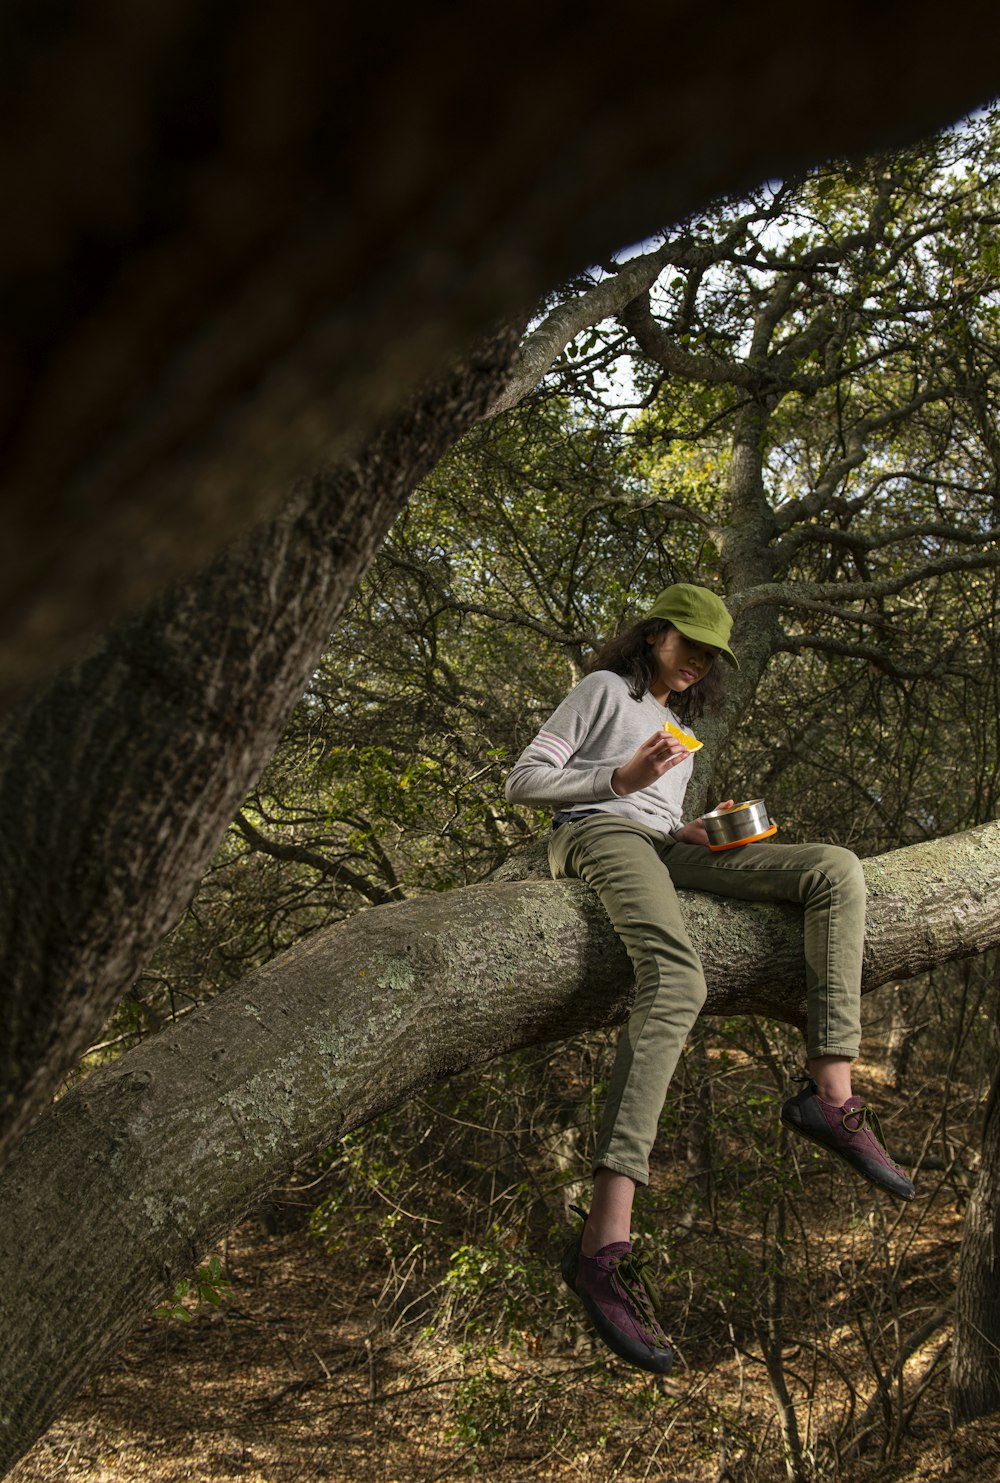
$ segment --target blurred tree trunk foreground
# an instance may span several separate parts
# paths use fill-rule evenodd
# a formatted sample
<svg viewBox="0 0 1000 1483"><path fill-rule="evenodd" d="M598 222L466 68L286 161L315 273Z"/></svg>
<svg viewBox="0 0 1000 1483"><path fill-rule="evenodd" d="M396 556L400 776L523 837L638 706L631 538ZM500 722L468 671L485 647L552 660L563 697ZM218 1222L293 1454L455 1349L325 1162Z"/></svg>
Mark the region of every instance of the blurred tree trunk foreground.
<svg viewBox="0 0 1000 1483"><path fill-rule="evenodd" d="M428 7L348 8L306 0L292 8L245 0L213 8L187 0L151 7L69 0L57 6L7 5L0 16L3 232L0 242L0 476L5 492L5 539L0 545L0 709L117 615L135 610L280 505L289 486L321 464L353 456L377 426L499 319L515 318L568 275L700 209L714 197L830 159L896 145L944 126L1000 89L1000 65L977 0L954 0L944 27L934 0L881 4L842 0L834 27L826 14L774 0L755 8L724 2L707 15L685 4L632 0L620 10L613 47L605 8L509 2L502 15L464 0ZM644 49L665 49L666 66L646 64Z"/></svg>

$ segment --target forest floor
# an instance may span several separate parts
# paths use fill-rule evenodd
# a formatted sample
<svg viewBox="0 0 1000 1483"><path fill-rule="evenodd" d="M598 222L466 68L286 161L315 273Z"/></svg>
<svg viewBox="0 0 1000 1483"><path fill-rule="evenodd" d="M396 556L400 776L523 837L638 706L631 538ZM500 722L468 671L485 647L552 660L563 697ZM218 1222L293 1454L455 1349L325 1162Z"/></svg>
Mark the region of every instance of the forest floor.
<svg viewBox="0 0 1000 1483"><path fill-rule="evenodd" d="M111 1368L89 1387L16 1468L9 1483L306 1483L310 1480L435 1483L472 1477L497 1480L668 1479L678 1483L786 1477L780 1456L748 1458L743 1436L726 1437L711 1391L731 1399L734 1376L726 1365L660 1383L589 1355L551 1357L543 1369L550 1412L554 1404L563 1416L522 1420L503 1436L478 1445L462 1428L453 1400L470 1378L461 1356L443 1349L420 1366L372 1343L363 1321L341 1322L344 1295L319 1244L305 1233L269 1238L248 1227L230 1244L229 1257L240 1298L195 1316L189 1325L150 1319ZM854 1480L991 1483L1000 1476L1000 1421L985 1421L951 1433L939 1390L926 1400L896 1459L880 1464L876 1456L841 1465L831 1476ZM492 1370L502 1379L516 1368L517 1357L493 1357ZM375 1286L355 1294L359 1312L379 1297Z"/></svg>
<svg viewBox="0 0 1000 1483"><path fill-rule="evenodd" d="M521 1329L483 1326L475 1317L482 1294L448 1287L438 1265L429 1285L406 1281L390 1251L366 1251L357 1224L330 1247L303 1227L268 1235L259 1219L243 1223L221 1252L233 1288L220 1304L200 1306L188 1323L151 1316L109 1368L84 1391L9 1476L9 1483L300 1483L434 1483L473 1478L499 1483L664 1480L670 1483L779 1483L787 1477L772 1380L785 1383L802 1445L804 1476L856 1483L993 1483L1000 1478L1000 1417L952 1431L946 1406L949 1299L961 1222L955 1191L927 1172L924 1199L887 1210L850 1176L806 1163L807 1191L788 1220L801 1238L800 1271L782 1270L787 1289L771 1378L763 1361L768 1332L754 1316L774 1298L774 1247L759 1237L763 1186L753 1184L711 1221L676 1227L663 1315L679 1356L672 1376L661 1380L630 1369L595 1344L556 1275L560 1236L542 1234L542 1271L552 1270L552 1285L519 1309ZM892 1378L892 1335L925 1333ZM746 1256L748 1296L742 1307L731 1275ZM860 1418L871 1402L871 1427L856 1446ZM891 1281L876 1282L872 1261L891 1270ZM877 1370L890 1379L879 1399Z"/></svg>

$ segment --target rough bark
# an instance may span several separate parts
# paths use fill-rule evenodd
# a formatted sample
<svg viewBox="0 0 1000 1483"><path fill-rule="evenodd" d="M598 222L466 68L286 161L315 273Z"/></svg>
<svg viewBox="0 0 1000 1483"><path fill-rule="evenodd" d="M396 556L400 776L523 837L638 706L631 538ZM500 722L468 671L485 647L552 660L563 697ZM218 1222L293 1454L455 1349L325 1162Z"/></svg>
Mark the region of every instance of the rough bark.
<svg viewBox="0 0 1000 1483"><path fill-rule="evenodd" d="M531 302L567 273L700 207L707 199L827 157L914 139L998 91L1000 65L979 3L954 0L945 27L932 0L879 5L845 0L836 17L777 0L752 8L723 0L709 12L675 3L629 3L611 18L605 7L542 6L511 0L502 13L473 3L347 9L310 0L291 8L244 0L217 7L181 0L160 4L6 5L1 20L0 163L6 226L0 242L0 469L9 513L0 555L0 704L116 614L139 607L165 582L204 563L321 461L344 457L433 369L447 364L483 327Z"/></svg>
<svg viewBox="0 0 1000 1483"><path fill-rule="evenodd" d="M435 1081L509 1050L609 1024L626 1014L631 986L629 963L595 897L582 884L529 881L486 885L369 910L299 945L209 1005L69 1092L28 1132L0 1182L4 1224L0 1242L0 1390L1 1464L10 1466L163 1293L296 1162ZM866 861L870 908L864 976L865 989L1000 943L1000 824ZM706 968L712 1014L750 1010L802 1024L801 919L795 910L755 906L685 892L685 912Z"/></svg>
<svg viewBox="0 0 1000 1483"><path fill-rule="evenodd" d="M141 618L112 629L93 652L10 716L0 732L0 951L0 1149L10 1149L80 1056L148 954L184 909L239 804L265 764L344 606L414 484L477 418L502 386L516 348L518 333L511 327L379 430L354 460L328 467L300 485L279 515L263 524L197 578L175 586Z"/></svg>
<svg viewBox="0 0 1000 1483"><path fill-rule="evenodd" d="M995 1069L984 1116L980 1165L976 1183L964 1220L956 1289L956 1316L948 1397L955 1425L1000 1410L1000 1065Z"/></svg>

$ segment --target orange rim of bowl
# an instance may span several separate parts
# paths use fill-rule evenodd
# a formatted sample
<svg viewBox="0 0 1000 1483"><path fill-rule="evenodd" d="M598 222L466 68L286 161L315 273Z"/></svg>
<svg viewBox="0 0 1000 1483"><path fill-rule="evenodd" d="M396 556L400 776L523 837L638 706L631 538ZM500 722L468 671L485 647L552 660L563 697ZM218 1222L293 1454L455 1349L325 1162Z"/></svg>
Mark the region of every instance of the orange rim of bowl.
<svg viewBox="0 0 1000 1483"><path fill-rule="evenodd" d="M774 835L777 831L778 825L774 823L764 831L741 839L719 844L709 844L708 848L713 851L722 851L744 846L750 843L762 841Z"/></svg>

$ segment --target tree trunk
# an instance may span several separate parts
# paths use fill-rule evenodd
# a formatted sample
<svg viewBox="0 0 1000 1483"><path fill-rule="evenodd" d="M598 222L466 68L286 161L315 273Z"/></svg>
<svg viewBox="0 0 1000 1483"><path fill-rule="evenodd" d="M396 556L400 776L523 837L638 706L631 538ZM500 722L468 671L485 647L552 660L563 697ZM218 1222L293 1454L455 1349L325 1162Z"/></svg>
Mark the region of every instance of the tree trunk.
<svg viewBox="0 0 1000 1483"><path fill-rule="evenodd" d="M956 1291L955 1334L952 1351L949 1400L955 1425L970 1421L1000 1409L1000 1063L994 1073L984 1115L980 1165L977 1181L964 1219ZM998 1026L994 1024L994 1043Z"/></svg>
<svg viewBox="0 0 1000 1483"><path fill-rule="evenodd" d="M900 1094L903 1090L913 1049L918 1037L927 1026L926 1020L922 1023L917 1020L917 1007L913 1001L911 986L898 983L893 990L890 1028L886 1049L887 1069L891 1070L893 1090Z"/></svg>
<svg viewBox="0 0 1000 1483"><path fill-rule="evenodd" d="M631 3L613 23L601 7L545 7L509 0L502 14L466 0L436 7L348 8L309 1L291 8L241 0L219 7L180 0L151 8L67 0L57 6L6 5L0 14L2 183L6 228L0 239L0 468L8 521L0 548L0 705L46 667L67 660L103 622L144 605L165 582L198 568L248 525L274 512L288 483L356 450L373 428L498 318L514 316L565 276L728 193L824 159L920 137L996 93L1000 72L976 0L953 0L945 27L932 0L882 5L844 0L837 17L772 1L762 7ZM642 54L663 45L683 61L683 82L672 86Z"/></svg>
<svg viewBox="0 0 1000 1483"><path fill-rule="evenodd" d="M378 433L354 461L324 470L296 490L279 516L255 530L198 578L170 591L143 617L109 633L93 655L61 674L47 690L12 714L0 734L0 924L0 1151L9 1150L81 1056L151 951L187 904L243 797L259 775L351 594L414 485L494 399L509 372L519 336L512 326Z"/></svg>
<svg viewBox="0 0 1000 1483"><path fill-rule="evenodd" d="M299 1160L444 1077L518 1047L555 1040L619 1020L626 1015L632 984L628 959L593 893L577 882L528 881L490 884L371 909L305 941L211 1003L67 1093L28 1133L0 1181L0 1299L1 1465L10 1466L160 1297ZM865 989L1000 942L1000 824L866 861L870 898ZM801 914L793 909L752 905L684 892L685 915L706 968L711 1013L752 1011L803 1023Z"/></svg>

